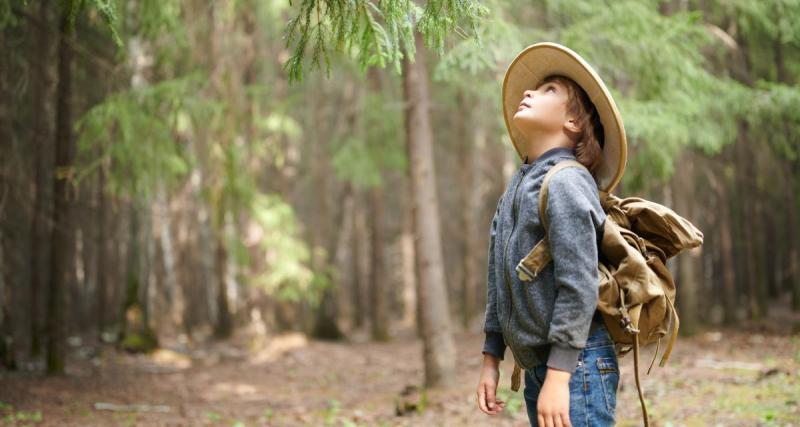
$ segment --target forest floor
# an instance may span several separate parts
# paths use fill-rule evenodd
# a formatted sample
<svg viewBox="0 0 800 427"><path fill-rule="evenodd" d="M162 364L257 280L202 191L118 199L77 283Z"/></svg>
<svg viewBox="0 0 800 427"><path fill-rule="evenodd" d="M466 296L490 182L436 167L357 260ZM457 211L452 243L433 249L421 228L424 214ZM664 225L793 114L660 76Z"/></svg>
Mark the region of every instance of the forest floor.
<svg viewBox="0 0 800 427"><path fill-rule="evenodd" d="M462 426L528 426L522 391L510 392L510 351L501 366L499 393L508 405L500 415L488 416L477 408L476 389L481 361L482 333L456 333L458 368L456 383L442 389L431 389L416 398L425 402L418 411L396 415L396 403L405 389L423 382L422 342L408 332L385 344L354 338L342 343L310 340L297 333L273 337L256 349L242 339L207 344L190 349L168 344L151 355L130 355L105 347L93 351L77 344L71 349L66 375L50 378L28 372L0 373L0 425L72 426ZM800 332L778 331L771 327L752 325L728 329L717 329L687 337L680 337L665 368L655 364L650 375L645 375L655 346L644 349L641 354L641 379L653 426L800 426ZM633 354L620 358L621 382L617 407L618 426L642 426L641 412L633 374Z"/></svg>

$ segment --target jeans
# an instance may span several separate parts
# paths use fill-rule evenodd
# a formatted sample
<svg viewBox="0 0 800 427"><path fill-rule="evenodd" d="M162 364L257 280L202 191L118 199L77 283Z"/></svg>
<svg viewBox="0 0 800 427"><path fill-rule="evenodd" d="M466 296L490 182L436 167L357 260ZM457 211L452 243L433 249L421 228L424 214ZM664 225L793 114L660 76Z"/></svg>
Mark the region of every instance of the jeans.
<svg viewBox="0 0 800 427"><path fill-rule="evenodd" d="M576 369L569 379L569 391L570 395L569 412L570 421L573 427L615 426L616 397L620 376L619 367L612 340L605 326L595 331L593 335L588 337L585 348L580 352ZM537 400L545 379L548 367L544 362L530 370L524 370L524 397L531 426L538 427L537 410Z"/></svg>

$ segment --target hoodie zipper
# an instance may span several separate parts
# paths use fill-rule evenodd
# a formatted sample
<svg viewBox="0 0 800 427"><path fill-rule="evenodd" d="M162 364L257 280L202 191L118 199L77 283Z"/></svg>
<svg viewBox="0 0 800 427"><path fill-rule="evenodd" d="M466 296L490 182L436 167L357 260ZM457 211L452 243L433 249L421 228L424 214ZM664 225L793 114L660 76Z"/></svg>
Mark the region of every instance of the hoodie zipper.
<svg viewBox="0 0 800 427"><path fill-rule="evenodd" d="M523 169L522 172L522 176L515 187L515 188L512 200L512 209L513 219L511 232L505 242L503 258L504 281L506 285L507 289L509 304L509 311L506 324L506 330L509 331L509 341L508 345L513 355L513 344L512 346L513 335L510 330L509 327L513 309L513 301L511 284L507 266L508 246L511 238L515 230L517 219L517 191L523 180L527 171Z"/></svg>

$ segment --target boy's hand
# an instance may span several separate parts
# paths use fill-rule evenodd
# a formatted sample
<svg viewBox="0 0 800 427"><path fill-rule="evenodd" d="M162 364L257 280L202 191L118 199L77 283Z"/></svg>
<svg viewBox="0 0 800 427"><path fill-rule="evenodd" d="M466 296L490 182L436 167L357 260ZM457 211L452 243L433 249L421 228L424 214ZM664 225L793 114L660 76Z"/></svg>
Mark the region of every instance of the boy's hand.
<svg viewBox="0 0 800 427"><path fill-rule="evenodd" d="M538 424L543 427L571 427L569 415L569 403L570 399L569 382L571 374L568 372L552 368L548 368L544 383L539 395L537 405L537 412Z"/></svg>
<svg viewBox="0 0 800 427"><path fill-rule="evenodd" d="M505 406L505 402L496 398L496 391L499 378L499 359L489 354L485 354L480 376L477 393L479 407L484 412L490 415L495 415L502 411Z"/></svg>

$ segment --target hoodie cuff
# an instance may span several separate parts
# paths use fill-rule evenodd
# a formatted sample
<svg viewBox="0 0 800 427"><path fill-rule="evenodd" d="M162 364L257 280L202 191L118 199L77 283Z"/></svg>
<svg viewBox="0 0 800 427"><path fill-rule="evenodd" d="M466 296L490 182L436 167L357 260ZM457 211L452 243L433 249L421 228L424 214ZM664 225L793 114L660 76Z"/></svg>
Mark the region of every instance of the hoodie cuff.
<svg viewBox="0 0 800 427"><path fill-rule="evenodd" d="M550 352L548 357L547 366L553 368L572 373L576 370L578 360L581 349L577 349L557 342L551 344Z"/></svg>
<svg viewBox="0 0 800 427"><path fill-rule="evenodd" d="M504 360L504 356L506 345L504 341L502 333L494 332L486 332L485 342L482 353L484 354L488 353L493 355L501 360Z"/></svg>

